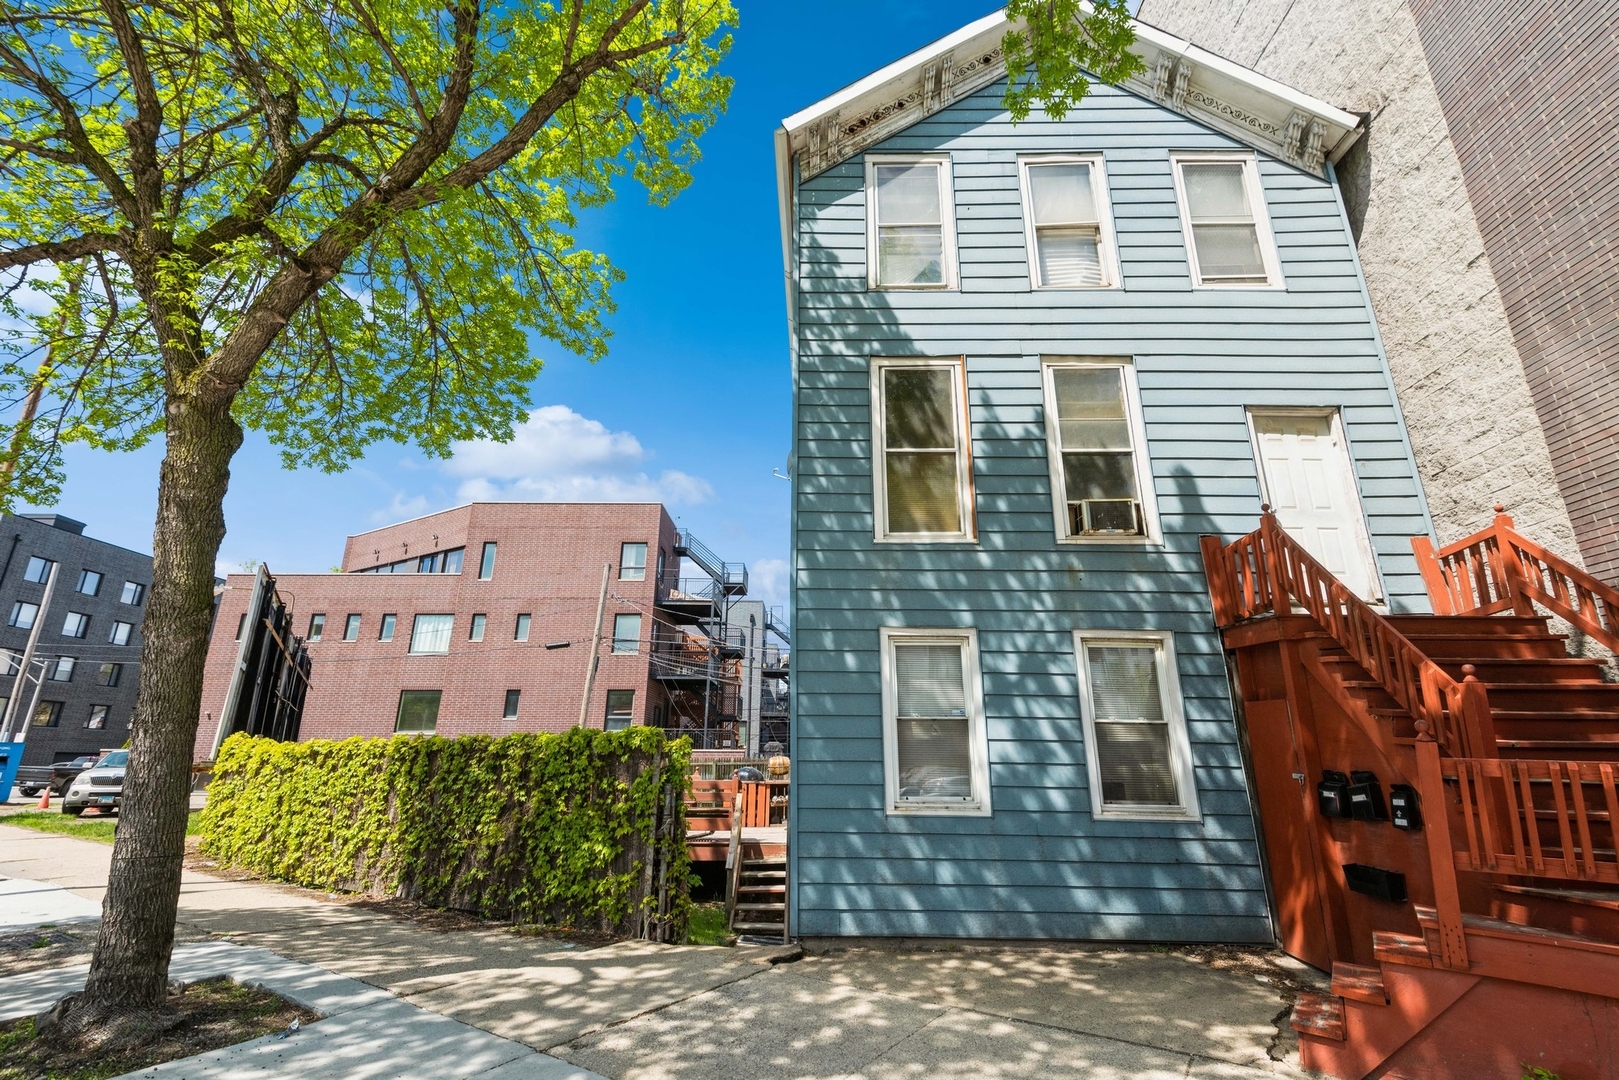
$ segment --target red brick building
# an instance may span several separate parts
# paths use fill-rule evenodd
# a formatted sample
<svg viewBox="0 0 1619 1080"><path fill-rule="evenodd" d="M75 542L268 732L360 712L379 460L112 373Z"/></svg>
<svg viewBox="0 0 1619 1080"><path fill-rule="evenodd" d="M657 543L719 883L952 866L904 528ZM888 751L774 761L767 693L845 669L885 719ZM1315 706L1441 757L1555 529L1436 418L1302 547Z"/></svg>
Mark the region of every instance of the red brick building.
<svg viewBox="0 0 1619 1080"><path fill-rule="evenodd" d="M648 723L696 735L697 745L735 745L739 649L726 642L725 599L746 592L746 568L720 562L689 534L682 534L660 504L475 503L347 538L340 573L265 576L287 610L278 625L303 638L308 654L308 684L295 734L302 740L426 731L448 734L561 731L577 724L599 728ZM254 665L245 662L254 633L248 617L258 575L236 574L226 579L205 671L196 758L209 760L230 731L248 729L238 714L254 693ZM681 582L677 575L686 558L709 576Z"/></svg>

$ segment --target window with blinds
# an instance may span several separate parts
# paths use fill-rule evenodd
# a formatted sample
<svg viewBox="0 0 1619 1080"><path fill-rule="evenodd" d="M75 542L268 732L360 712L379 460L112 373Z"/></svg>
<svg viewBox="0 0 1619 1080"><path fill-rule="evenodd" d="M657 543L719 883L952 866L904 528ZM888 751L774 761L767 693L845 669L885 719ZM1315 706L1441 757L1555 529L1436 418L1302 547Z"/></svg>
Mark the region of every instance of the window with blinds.
<svg viewBox="0 0 1619 1080"><path fill-rule="evenodd" d="M1143 472L1139 458L1139 425L1134 413L1128 366L1120 363L1049 363L1045 369L1049 448L1053 469L1053 488L1057 498L1058 536L1065 539L1127 538L1149 535L1149 516L1142 496Z"/></svg>
<svg viewBox="0 0 1619 1080"><path fill-rule="evenodd" d="M885 697L885 736L891 804L894 809L935 809L947 812L974 811L987 806L986 752L983 748L983 719L978 705L974 653L970 634L929 633L925 636L885 630L884 673L887 686Z"/></svg>
<svg viewBox="0 0 1619 1080"><path fill-rule="evenodd" d="M1189 753L1167 634L1132 640L1079 638L1087 737L1094 805L1099 813L1185 816L1193 812Z"/></svg>
<svg viewBox="0 0 1619 1080"><path fill-rule="evenodd" d="M954 230L947 160L938 158L901 161L874 158L868 163L867 194L871 217L867 238L871 246L870 283L873 288L951 288L954 283Z"/></svg>
<svg viewBox="0 0 1619 1080"><path fill-rule="evenodd" d="M1182 202L1183 223L1187 228L1194 284L1269 286L1277 276L1270 253L1270 232L1264 212L1253 158L1192 158L1177 158L1178 187Z"/></svg>
<svg viewBox="0 0 1619 1080"><path fill-rule="evenodd" d="M1065 289L1106 287L1114 283L1107 214L1100 159L1065 158L1021 161L1025 213L1030 236L1030 258L1033 287Z"/></svg>
<svg viewBox="0 0 1619 1080"><path fill-rule="evenodd" d="M953 362L920 364L875 362L874 413L879 419L880 460L877 464L877 532L879 538L966 539L970 487L963 453L964 433L961 365Z"/></svg>

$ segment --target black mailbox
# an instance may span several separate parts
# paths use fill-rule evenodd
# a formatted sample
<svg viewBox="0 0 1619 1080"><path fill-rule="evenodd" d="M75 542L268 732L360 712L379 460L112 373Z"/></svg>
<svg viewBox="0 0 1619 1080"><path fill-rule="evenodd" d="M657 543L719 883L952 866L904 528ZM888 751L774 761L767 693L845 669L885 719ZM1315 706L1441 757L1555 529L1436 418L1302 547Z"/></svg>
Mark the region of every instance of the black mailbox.
<svg viewBox="0 0 1619 1080"><path fill-rule="evenodd" d="M1351 890L1377 899L1404 904L1407 898L1405 874L1399 872L1360 864L1347 864L1343 867L1347 886Z"/></svg>
<svg viewBox="0 0 1619 1080"><path fill-rule="evenodd" d="M1380 821L1388 819L1388 813L1385 806L1381 786L1375 774L1368 771L1351 771L1348 791L1351 815L1355 820Z"/></svg>
<svg viewBox="0 0 1619 1080"><path fill-rule="evenodd" d="M1318 795L1320 811L1323 816L1328 817L1347 818L1351 816L1349 796L1350 778L1341 772L1326 769L1318 786Z"/></svg>
<svg viewBox="0 0 1619 1080"><path fill-rule="evenodd" d="M1417 792L1411 785L1395 784L1390 787L1389 799L1392 823L1397 828L1407 830L1420 830L1423 824Z"/></svg>

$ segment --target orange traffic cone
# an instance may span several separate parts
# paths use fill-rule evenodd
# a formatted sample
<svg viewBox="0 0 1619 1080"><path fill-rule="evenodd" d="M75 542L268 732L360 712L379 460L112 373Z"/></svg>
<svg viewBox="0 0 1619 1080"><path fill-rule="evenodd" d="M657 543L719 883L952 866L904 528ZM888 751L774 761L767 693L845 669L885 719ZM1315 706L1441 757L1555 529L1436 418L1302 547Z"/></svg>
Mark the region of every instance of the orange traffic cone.
<svg viewBox="0 0 1619 1080"><path fill-rule="evenodd" d="M37 808L43 810L49 809L50 805L50 800L52 792L50 787L46 786L41 795Z"/></svg>

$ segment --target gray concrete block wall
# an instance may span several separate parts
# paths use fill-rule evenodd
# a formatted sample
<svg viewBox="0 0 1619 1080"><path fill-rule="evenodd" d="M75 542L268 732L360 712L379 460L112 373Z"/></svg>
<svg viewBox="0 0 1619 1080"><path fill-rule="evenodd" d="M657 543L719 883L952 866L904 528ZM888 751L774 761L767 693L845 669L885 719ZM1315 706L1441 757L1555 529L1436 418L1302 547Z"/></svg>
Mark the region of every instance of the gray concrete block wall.
<svg viewBox="0 0 1619 1080"><path fill-rule="evenodd" d="M1236 6L1225 0L1143 0L1140 19L1343 108L1370 115L1370 138L1339 165L1346 193L1368 192L1357 248L1438 537L1446 543L1488 525L1494 503L1507 504L1523 533L1576 562L1580 556L1567 509L1553 477L1553 462L1415 25L1403 0L1255 0Z"/></svg>

